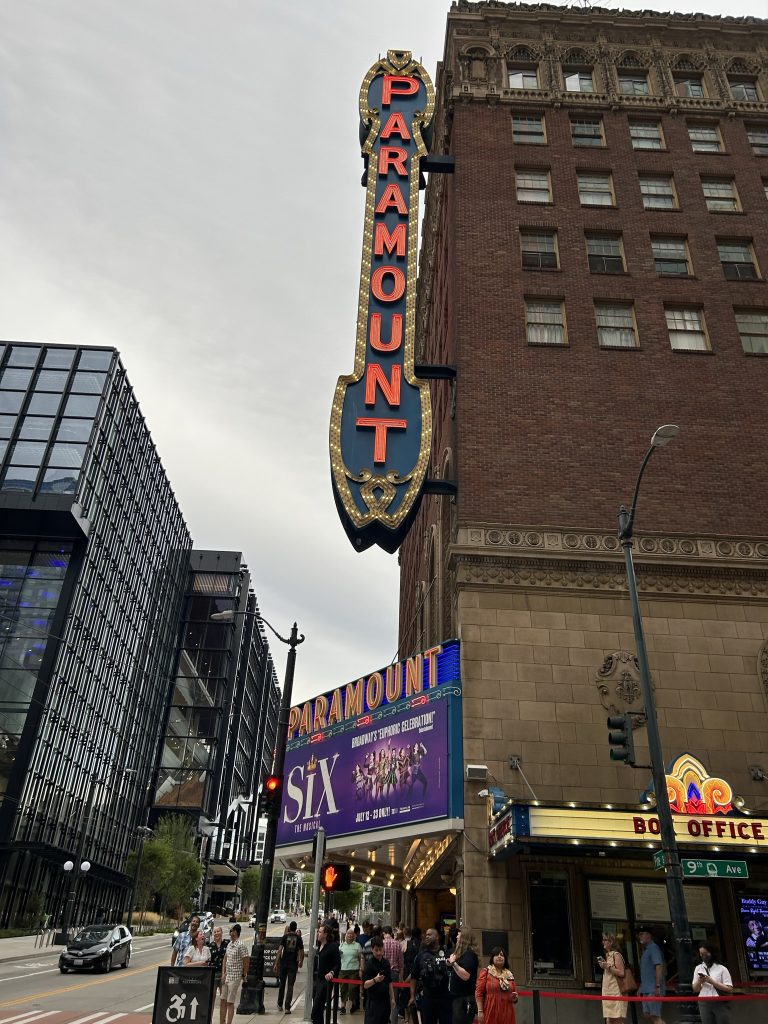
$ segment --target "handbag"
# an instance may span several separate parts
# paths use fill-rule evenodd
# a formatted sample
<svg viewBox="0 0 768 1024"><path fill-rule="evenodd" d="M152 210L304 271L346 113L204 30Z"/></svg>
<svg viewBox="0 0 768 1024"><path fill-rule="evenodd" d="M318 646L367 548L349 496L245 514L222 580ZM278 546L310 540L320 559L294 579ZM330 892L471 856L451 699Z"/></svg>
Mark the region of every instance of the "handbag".
<svg viewBox="0 0 768 1024"><path fill-rule="evenodd" d="M631 995L637 991L638 985L632 970L630 966L625 963L625 969L623 977L617 978L619 984L619 988L622 995Z"/></svg>

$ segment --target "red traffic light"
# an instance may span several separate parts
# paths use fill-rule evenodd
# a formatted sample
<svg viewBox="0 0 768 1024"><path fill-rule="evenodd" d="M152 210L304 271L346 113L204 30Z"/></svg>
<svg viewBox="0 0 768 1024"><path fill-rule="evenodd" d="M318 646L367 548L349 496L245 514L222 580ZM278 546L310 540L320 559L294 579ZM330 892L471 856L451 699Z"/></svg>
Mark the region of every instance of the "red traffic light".
<svg viewBox="0 0 768 1024"><path fill-rule="evenodd" d="M273 796L278 793L281 787L281 779L277 776L268 776L263 783L263 792L269 796Z"/></svg>

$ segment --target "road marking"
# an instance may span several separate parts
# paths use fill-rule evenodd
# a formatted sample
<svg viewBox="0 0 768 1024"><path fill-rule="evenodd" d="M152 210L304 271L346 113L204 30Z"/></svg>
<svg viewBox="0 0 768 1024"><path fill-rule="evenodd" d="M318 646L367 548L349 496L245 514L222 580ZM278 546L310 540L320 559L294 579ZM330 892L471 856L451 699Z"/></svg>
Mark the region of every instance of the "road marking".
<svg viewBox="0 0 768 1024"><path fill-rule="evenodd" d="M54 989L44 992L29 994L19 998L0 1003L0 1009L26 1003L33 999L46 998L64 993L108 983L112 980L109 974L100 979ZM165 962L157 962L142 968L138 968L131 971L131 976L155 970L158 966L164 966Z"/></svg>
<svg viewBox="0 0 768 1024"><path fill-rule="evenodd" d="M91 1021L95 1018L101 1017L104 1011L97 1011L68 1023L71 1024L85 1024L85 1022Z"/></svg>
<svg viewBox="0 0 768 1024"><path fill-rule="evenodd" d="M19 980L23 980L25 978L50 973L56 973L59 968L55 968L51 969L47 969L42 971L36 971L29 974L18 976L9 976L4 978L0 978L0 983L12 981L15 982Z"/></svg>
<svg viewBox="0 0 768 1024"><path fill-rule="evenodd" d="M154 1007L154 1000L152 1003L148 1004L145 1006L138 1008L132 1012L142 1012L146 1010ZM77 1024L77 1022L73 1022L73 1024Z"/></svg>
<svg viewBox="0 0 768 1024"><path fill-rule="evenodd" d="M17 1022L17 1024L29 1024L29 1022L36 1021L54 1015L61 1011L51 1011L45 1012L31 1011L27 1013L13 1016L6 1018L2 1018L2 1024L11 1024L11 1022Z"/></svg>
<svg viewBox="0 0 768 1024"><path fill-rule="evenodd" d="M119 1018L127 1016L127 1013L123 1012L119 1013L116 1013L112 1015L101 1018L96 1024L106 1024Z"/></svg>

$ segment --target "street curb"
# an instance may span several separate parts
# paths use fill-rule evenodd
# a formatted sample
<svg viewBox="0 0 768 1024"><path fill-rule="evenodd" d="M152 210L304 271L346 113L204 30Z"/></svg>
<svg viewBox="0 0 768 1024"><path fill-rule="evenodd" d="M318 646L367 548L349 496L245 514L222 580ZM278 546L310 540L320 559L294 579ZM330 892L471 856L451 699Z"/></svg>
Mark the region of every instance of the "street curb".
<svg viewBox="0 0 768 1024"><path fill-rule="evenodd" d="M31 959L36 957L47 956L51 957L56 956L60 953L60 948L52 949L49 947L40 947L25 954L12 956L4 956L0 955L0 964L14 962Z"/></svg>

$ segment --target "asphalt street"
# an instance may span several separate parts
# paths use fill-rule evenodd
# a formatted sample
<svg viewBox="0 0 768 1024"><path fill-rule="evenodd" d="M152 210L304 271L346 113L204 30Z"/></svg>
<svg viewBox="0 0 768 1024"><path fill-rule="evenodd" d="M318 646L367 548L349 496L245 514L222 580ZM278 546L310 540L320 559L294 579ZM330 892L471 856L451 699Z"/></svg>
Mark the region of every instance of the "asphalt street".
<svg viewBox="0 0 768 1024"><path fill-rule="evenodd" d="M131 963L127 969L116 967L108 975L85 972L61 974L58 968L58 947L46 947L25 959L0 961L0 1024L148 1024L152 1014L158 966L170 966L171 942L168 934L133 938ZM276 986L267 985L265 1003L268 1016L283 1016L276 1008ZM301 1000L290 1020L301 1019L303 1007L303 970L297 980L295 1000ZM269 925L268 935L283 935L285 924ZM250 945L254 935L253 929L244 925L242 938ZM306 939L308 928L308 918L298 921ZM236 1015L235 1020L247 1024L251 1017ZM225 930L228 934L228 922L219 922Z"/></svg>

